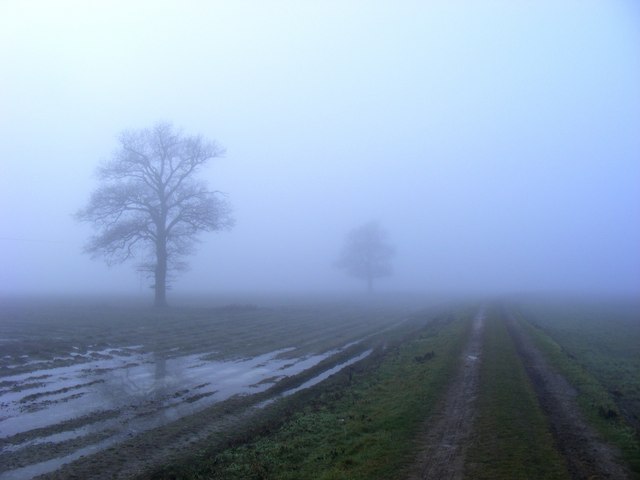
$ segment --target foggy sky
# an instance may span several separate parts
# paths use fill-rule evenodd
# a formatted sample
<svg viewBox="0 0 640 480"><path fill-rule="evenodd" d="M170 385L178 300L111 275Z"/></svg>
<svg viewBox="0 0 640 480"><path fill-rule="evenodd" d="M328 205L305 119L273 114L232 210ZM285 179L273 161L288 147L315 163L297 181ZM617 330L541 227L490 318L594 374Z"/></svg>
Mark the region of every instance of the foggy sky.
<svg viewBox="0 0 640 480"><path fill-rule="evenodd" d="M117 148L116 136L125 128L147 128L160 119L217 141L228 150L224 158L214 160L203 176L212 188L228 192L238 225L230 232L202 235L197 255L190 258L191 270L176 279L175 292L308 291L360 291L365 287L333 266L349 229L374 219L386 228L396 248L393 277L380 282L378 290L517 292L521 291L640 292L640 9L634 1L448 2L281 1L199 2L60 2L6 0L0 6L0 295L18 293L149 292L130 263L111 268L80 253L91 229L74 221L71 215L85 204L96 185L95 168Z"/></svg>

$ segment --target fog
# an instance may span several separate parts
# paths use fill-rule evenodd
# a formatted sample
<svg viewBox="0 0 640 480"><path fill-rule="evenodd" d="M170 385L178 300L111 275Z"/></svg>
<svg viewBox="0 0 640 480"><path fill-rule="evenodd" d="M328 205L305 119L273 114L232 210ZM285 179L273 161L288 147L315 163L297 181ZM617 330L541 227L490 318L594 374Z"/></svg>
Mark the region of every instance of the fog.
<svg viewBox="0 0 640 480"><path fill-rule="evenodd" d="M124 129L149 127L159 120L169 120L189 134L200 134L226 147L225 157L212 161L202 175L213 189L227 191L237 224L231 231L201 235L197 253L188 258L191 268L177 278L169 295L257 292L360 293L365 285L334 267L349 230L374 219L385 228L394 247L393 275L376 283L376 292L458 293L547 292L640 294L640 7L633 1L359 2L87 2L7 1L0 3L0 295L126 293L153 296L132 262L111 268L81 253L92 228L73 219L97 185L94 169L117 148L117 135Z"/></svg>

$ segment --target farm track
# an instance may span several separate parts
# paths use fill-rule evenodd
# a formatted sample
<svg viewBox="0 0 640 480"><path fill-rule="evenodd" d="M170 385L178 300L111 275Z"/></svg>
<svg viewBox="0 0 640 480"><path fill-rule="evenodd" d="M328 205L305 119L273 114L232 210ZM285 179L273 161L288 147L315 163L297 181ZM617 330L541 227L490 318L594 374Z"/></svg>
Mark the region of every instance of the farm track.
<svg viewBox="0 0 640 480"><path fill-rule="evenodd" d="M555 371L512 315L505 311L508 330L535 390L539 402L548 419L558 449L565 459L572 479L614 479L618 480L631 479L631 473L618 463L616 459L620 456L613 447L605 443L583 417L576 402L577 392L564 377Z"/></svg>
<svg viewBox="0 0 640 480"><path fill-rule="evenodd" d="M184 319L163 318L158 324L158 331L145 345L117 348L113 339L93 332L84 344L75 339L58 344L57 335L63 335L68 329L33 330L40 336L51 339L44 356L36 356L37 343L27 336L13 335L16 348L12 360L2 359L5 363L16 361L7 371L30 375L23 384L6 381L0 385L6 394L10 390L34 401L56 398L54 390L45 395L35 388L48 382L46 368L42 371L42 364L71 366L83 361L80 357L57 358L58 352L73 351L88 355L92 346L104 348L105 355L122 355L124 361L133 361L140 352L170 359L186 355L199 355L204 363L220 358L245 358L284 347L295 339L296 350L282 350L277 358L287 364L313 352L320 352L379 334L389 328L396 328L411 318L397 312L367 312L348 310L261 309L235 312L214 312L215 323L199 314L187 317L189 328L184 328ZM605 443L584 419L578 406L576 391L549 363L522 325L507 310L496 310L497 319L504 333L502 344L507 345L522 362L521 377L529 379L532 402L539 404L550 427L549 444L561 455L573 479L629 479L633 476L617 462L617 451ZM240 431L257 421L254 415L261 415L256 405L279 394L272 393L250 399L243 397L178 420L167 418L168 423L144 434L121 438L122 442L104 447L96 453L87 449L86 456L42 477L48 479L85 478L131 478L149 469L167 462L173 455L191 451L214 438L223 443L231 432ZM410 479L462 479L469 475L465 461L472 462L474 439L481 418L483 383L480 370L490 357L491 321L481 310L473 318L467 339L458 337L465 344L457 371L443 391L442 398L425 427L418 446L421 452L411 472ZM28 441L73 431L79 427L94 424L97 417L77 417L61 423L18 433L13 437L0 438L0 464L9 469L62 456L67 452L102 441L97 432L54 443L29 446ZM134 344L150 334L148 323L142 322L129 326L120 336L132 334ZM194 392L183 395L174 401L188 402L205 385L193 385ZM110 410L104 412L106 425L116 415ZM88 386L80 384L77 388L72 385L69 395ZM30 360L23 362L21 354L29 354ZM65 386L58 395L67 395ZM153 404L144 407L152 412ZM22 338L26 347L18 346ZM258 332L269 332L265 338ZM516 411L515 418L524 418Z"/></svg>
<svg viewBox="0 0 640 480"><path fill-rule="evenodd" d="M430 417L426 432L421 442L422 450L409 477L410 480L444 479L458 480L463 478L466 449L472 432L476 401L479 385L479 367L482 350L485 313L481 310L474 318L470 337L461 357L459 369L434 415Z"/></svg>

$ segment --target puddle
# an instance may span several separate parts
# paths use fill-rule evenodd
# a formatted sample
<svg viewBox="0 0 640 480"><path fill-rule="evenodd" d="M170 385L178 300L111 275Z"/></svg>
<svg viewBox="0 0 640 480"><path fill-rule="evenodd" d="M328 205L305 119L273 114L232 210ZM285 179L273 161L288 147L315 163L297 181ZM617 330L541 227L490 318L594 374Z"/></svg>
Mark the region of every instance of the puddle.
<svg viewBox="0 0 640 480"><path fill-rule="evenodd" d="M272 403L279 398L286 397L304 389L309 388L319 383L345 368L369 356L374 350L370 349L342 363L335 366L308 380L299 386L285 391L283 393L272 399L267 400L258 404L256 408L262 408Z"/></svg>
<svg viewBox="0 0 640 480"><path fill-rule="evenodd" d="M88 361L64 367L51 368L0 378L18 387L17 391L3 390L0 394L0 407L2 411L0 422L0 442L6 445L0 452L10 455L28 447L33 448L42 445L43 450L63 441L104 432L114 432L105 440L70 451L64 456L0 473L0 479L27 478L55 470L63 464L113 445L131 436L196 412L238 394L252 394L266 390L283 377L294 375L314 366L323 360L345 349L350 345L320 354L297 358L282 358L284 353L291 352L293 348L282 349L251 358L232 361L206 360L213 355L208 353L167 358L163 355L138 352L137 346L84 353ZM371 351L367 351L314 377L298 387L285 392L280 396L286 396L316 384L343 368L369 355ZM117 410L115 415L105 419L100 412ZM39 378L38 384L30 384L34 378Z"/></svg>
<svg viewBox="0 0 640 480"><path fill-rule="evenodd" d="M71 462L83 456L92 454L109 447L116 442L109 440L92 445L76 450L73 454L60 458L55 458L47 461L0 473L0 480L23 480L54 471L63 465Z"/></svg>

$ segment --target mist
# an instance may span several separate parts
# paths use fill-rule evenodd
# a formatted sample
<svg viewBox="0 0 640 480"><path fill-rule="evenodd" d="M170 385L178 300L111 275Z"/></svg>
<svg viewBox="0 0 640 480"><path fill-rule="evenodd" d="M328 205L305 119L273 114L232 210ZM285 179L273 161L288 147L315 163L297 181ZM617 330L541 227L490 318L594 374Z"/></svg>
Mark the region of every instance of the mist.
<svg viewBox="0 0 640 480"><path fill-rule="evenodd" d="M214 189L227 193L237 225L229 231L202 234L195 254L187 258L191 269L175 278L170 295L269 293L361 294L365 285L334 266L350 230L372 220L383 226L394 249L393 274L376 282L375 291L431 294L568 293L640 295L640 9L635 2L402 2L393 4L362 2L108 2L35 2L3 2L0 6L0 169L0 295L53 294L125 294L150 296L149 282L135 271L135 261L112 267L81 253L92 229L72 218L97 186L96 167L114 153L121 130L146 128L161 120L224 145L227 154L212 161L200 177Z"/></svg>

